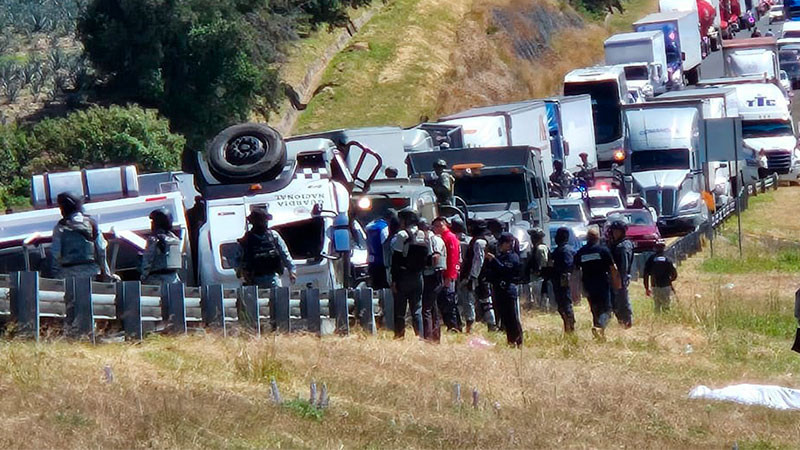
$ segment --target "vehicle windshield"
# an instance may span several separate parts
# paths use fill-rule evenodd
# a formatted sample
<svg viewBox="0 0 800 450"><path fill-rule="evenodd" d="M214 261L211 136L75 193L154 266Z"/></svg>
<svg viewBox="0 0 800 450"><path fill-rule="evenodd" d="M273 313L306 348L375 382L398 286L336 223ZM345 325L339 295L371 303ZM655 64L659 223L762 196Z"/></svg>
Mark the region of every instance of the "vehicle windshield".
<svg viewBox="0 0 800 450"><path fill-rule="evenodd" d="M789 31L784 31L782 37L785 38L800 38L800 30L787 30ZM794 15L791 17L795 17Z"/></svg>
<svg viewBox="0 0 800 450"><path fill-rule="evenodd" d="M571 96L585 94L590 94L592 101L593 118L595 126L595 139L597 144L604 144L612 142L618 139L622 136L622 131L621 110L618 86L615 82L609 81L604 82L590 83L566 83L564 86L564 95Z"/></svg>
<svg viewBox="0 0 800 450"><path fill-rule="evenodd" d="M384 217L387 212L391 209L398 211L409 206L410 206L410 199L406 197L402 198L398 197L391 198L381 197L370 197L370 208L360 208L356 202L355 211L355 219L365 226L369 223L376 219Z"/></svg>
<svg viewBox="0 0 800 450"><path fill-rule="evenodd" d="M505 174L503 175L473 176L464 176L456 179L454 190L455 195L465 201L468 205L517 203L526 207L530 203L524 175L520 174Z"/></svg>
<svg viewBox="0 0 800 450"><path fill-rule="evenodd" d="M309 220L294 222L273 227L281 236L284 240L293 259L317 259L323 251L323 238L324 224L322 218L315 218Z"/></svg>
<svg viewBox="0 0 800 450"><path fill-rule="evenodd" d="M597 197L590 197L590 204L592 208L621 208L622 206L619 198L615 196L601 196Z"/></svg>
<svg viewBox="0 0 800 450"><path fill-rule="evenodd" d="M551 220L556 221L579 222L583 223L585 219L581 205L573 204L569 204L567 205L552 205Z"/></svg>
<svg viewBox="0 0 800 450"><path fill-rule="evenodd" d="M624 69L627 80L648 80L648 72L647 67L643 66L629 66Z"/></svg>
<svg viewBox="0 0 800 450"><path fill-rule="evenodd" d="M790 121L770 120L766 120L764 121L743 121L742 126L742 134L744 139L751 138L777 137L784 136L794 136Z"/></svg>
<svg viewBox="0 0 800 450"><path fill-rule="evenodd" d="M689 169L689 153L687 149L665 149L663 150L654 150L636 151L631 154L631 167L633 172L639 172L655 170Z"/></svg>
<svg viewBox="0 0 800 450"><path fill-rule="evenodd" d="M623 220L626 224L636 226L644 226L653 225L652 215L647 211L643 210L641 211L632 211L616 212L608 215L608 223L612 222L616 220Z"/></svg>

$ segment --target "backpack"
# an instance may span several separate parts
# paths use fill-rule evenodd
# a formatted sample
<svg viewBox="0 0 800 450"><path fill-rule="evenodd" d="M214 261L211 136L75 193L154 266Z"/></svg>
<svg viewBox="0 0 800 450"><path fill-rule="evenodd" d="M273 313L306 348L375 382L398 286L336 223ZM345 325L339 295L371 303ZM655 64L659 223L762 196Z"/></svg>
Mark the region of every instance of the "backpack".
<svg viewBox="0 0 800 450"><path fill-rule="evenodd" d="M410 233L404 244L405 248L405 268L410 272L422 272L429 264L430 246L428 238L424 233L417 231L413 233Z"/></svg>
<svg viewBox="0 0 800 450"><path fill-rule="evenodd" d="M243 259L245 269L251 271L256 275L282 274L284 266L277 240L271 231L267 230L264 234L259 234L251 232L248 233L245 245Z"/></svg>

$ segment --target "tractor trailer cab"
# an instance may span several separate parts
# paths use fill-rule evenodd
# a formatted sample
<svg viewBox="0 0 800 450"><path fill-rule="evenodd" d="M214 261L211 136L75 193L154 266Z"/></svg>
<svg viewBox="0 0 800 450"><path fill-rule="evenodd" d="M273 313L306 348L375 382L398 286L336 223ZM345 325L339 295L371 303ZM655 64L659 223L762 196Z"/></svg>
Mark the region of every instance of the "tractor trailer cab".
<svg viewBox="0 0 800 450"><path fill-rule="evenodd" d="M587 95L591 97L598 170L609 171L614 163L620 163L625 160L624 144L625 140L623 122L622 105L629 103L627 81L623 67L616 66L599 66L590 68L577 69L570 72L565 76L564 85L564 96Z"/></svg>
<svg viewBox="0 0 800 450"><path fill-rule="evenodd" d="M616 34L607 39L604 44L605 52L605 64L610 65L622 65L625 71L628 86L640 87L648 98L666 91L669 81L667 69L667 60L663 33L659 31L648 31Z"/></svg>

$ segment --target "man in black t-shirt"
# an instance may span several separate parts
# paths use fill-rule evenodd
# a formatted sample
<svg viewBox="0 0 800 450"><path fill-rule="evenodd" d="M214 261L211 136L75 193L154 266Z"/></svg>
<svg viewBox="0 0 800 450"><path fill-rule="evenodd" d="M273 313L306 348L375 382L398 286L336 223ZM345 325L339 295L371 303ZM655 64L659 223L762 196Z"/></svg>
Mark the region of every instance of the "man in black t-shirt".
<svg viewBox="0 0 800 450"><path fill-rule="evenodd" d="M669 310L670 306L671 294L673 290L672 283L677 277L677 271L673 263L665 254L665 245L662 241L656 244L655 253L649 257L645 264L643 276L646 295L653 297L654 301L655 312L658 313Z"/></svg>
<svg viewBox="0 0 800 450"><path fill-rule="evenodd" d="M619 275L610 251L599 243L599 232L596 227L592 227L587 234L587 244L578 251L575 256L575 266L576 272L580 271L584 290L586 292L593 317L593 325L592 332L596 339L605 340L604 330L608 323L612 307L610 294L612 285L617 290L621 285Z"/></svg>

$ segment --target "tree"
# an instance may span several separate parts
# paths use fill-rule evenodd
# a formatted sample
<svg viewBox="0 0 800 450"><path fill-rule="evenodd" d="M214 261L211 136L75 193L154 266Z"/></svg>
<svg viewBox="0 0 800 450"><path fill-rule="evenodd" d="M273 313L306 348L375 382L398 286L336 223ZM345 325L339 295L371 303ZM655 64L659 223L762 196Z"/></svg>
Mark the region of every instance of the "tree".
<svg viewBox="0 0 800 450"><path fill-rule="evenodd" d="M293 37L293 26L286 25L296 18L290 15L285 17L272 14L268 0L94 0L78 23L79 35L94 66L107 80L107 86L116 96L157 108L170 119L174 127L186 135L191 146L198 147L219 130L236 122L247 120L254 109L268 110L276 107L282 93L274 64L278 59L281 43Z"/></svg>

